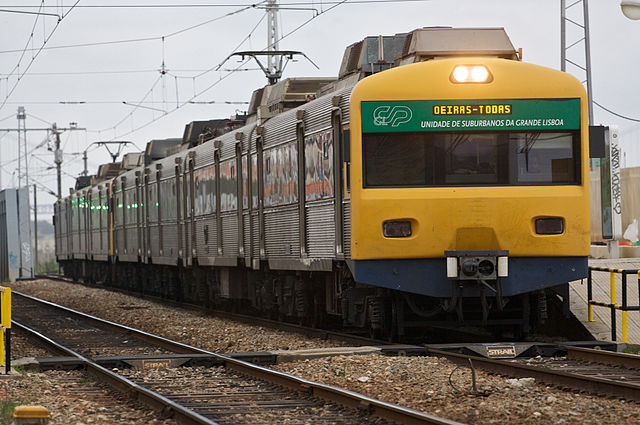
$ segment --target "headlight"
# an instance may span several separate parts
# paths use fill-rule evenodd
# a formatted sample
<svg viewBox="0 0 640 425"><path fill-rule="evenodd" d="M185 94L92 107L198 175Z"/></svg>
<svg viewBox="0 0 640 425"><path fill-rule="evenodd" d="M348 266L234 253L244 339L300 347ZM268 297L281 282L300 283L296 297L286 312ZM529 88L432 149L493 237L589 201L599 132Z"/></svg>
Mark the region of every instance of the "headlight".
<svg viewBox="0 0 640 425"><path fill-rule="evenodd" d="M564 231L564 219L559 217L552 217L550 218L539 218L535 220L535 230L537 234L549 235L553 235L562 234Z"/></svg>
<svg viewBox="0 0 640 425"><path fill-rule="evenodd" d="M449 80L455 83L488 83L493 81L493 76L484 65L457 65L453 70Z"/></svg>
<svg viewBox="0 0 640 425"><path fill-rule="evenodd" d="M387 221L383 223L383 233L385 237L392 238L407 237L411 236L412 232L411 225L410 221Z"/></svg>

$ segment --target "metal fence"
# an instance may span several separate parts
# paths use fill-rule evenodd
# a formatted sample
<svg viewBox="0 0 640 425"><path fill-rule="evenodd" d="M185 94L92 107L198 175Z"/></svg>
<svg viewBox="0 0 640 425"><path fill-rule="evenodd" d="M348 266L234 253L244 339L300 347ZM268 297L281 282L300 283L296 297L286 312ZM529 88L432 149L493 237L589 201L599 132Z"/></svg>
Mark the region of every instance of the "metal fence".
<svg viewBox="0 0 640 425"><path fill-rule="evenodd" d="M627 287L629 283L628 276L636 276L634 284L640 285L640 270L638 269L618 269L602 267L596 267L590 266L589 269L587 290L588 306L588 321L593 323L593 306L609 307L611 314L611 337L612 341L616 341L617 328L616 321L616 310L622 311L622 342L628 342L627 311L640 311L640 286L639 287L639 296L638 305L628 305ZM592 274L594 271L607 272L610 274L610 302L606 303L593 300L592 279ZM622 290L622 304L616 304L616 274L621 274Z"/></svg>

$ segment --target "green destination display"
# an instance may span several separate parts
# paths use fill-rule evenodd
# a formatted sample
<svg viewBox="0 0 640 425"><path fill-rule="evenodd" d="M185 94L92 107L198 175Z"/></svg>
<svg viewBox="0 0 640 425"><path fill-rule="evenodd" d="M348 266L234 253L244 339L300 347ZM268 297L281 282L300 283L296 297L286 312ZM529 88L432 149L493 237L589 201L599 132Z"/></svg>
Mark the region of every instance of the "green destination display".
<svg viewBox="0 0 640 425"><path fill-rule="evenodd" d="M576 130L580 128L580 98L568 99L452 100L396 101L365 101L361 103L363 133L437 131L479 131L514 130Z"/></svg>

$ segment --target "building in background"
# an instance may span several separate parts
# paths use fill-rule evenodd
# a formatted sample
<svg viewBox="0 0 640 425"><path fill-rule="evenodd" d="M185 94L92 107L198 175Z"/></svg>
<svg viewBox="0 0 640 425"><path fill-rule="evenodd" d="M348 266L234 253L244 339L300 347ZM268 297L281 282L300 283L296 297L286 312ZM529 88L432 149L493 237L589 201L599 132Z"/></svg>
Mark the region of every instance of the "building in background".
<svg viewBox="0 0 640 425"><path fill-rule="evenodd" d="M29 190L25 187L20 189L7 189L0 191L0 280L5 281L13 281L21 279L33 279L33 270L31 240L29 194Z"/></svg>

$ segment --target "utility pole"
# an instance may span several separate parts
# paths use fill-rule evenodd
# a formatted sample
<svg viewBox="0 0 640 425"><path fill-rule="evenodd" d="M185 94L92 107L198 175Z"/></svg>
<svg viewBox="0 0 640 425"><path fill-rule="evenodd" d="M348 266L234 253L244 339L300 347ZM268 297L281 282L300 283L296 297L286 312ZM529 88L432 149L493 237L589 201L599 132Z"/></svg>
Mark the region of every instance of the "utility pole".
<svg viewBox="0 0 640 425"><path fill-rule="evenodd" d="M60 131L58 131L56 123L52 123L52 132L55 136L55 140L54 161L56 165L57 181L57 195L58 199L62 199L62 189L61 172L61 168L63 160L63 156L62 152L60 148Z"/></svg>
<svg viewBox="0 0 640 425"><path fill-rule="evenodd" d="M267 70L269 75L281 75L282 69L282 56L277 57L272 53L278 51L278 16L277 16L279 9L277 4L277 0L269 0L266 7L267 15L267 51L272 54L267 56Z"/></svg>
<svg viewBox="0 0 640 425"><path fill-rule="evenodd" d="M219 70L222 66L232 56L240 56L244 61L245 57L253 57L256 62L267 78L270 85L276 84L280 79L284 70L289 60L292 60L294 55L299 55L304 57L312 64L319 69L317 65L306 56L303 52L297 51L281 51L278 49L279 45L278 28L278 17L279 7L276 0L267 0L266 5L257 7L266 9L267 17L267 46L266 50L254 51L241 51L232 53L217 66L216 70ZM266 65L261 62L259 57L266 56Z"/></svg>
<svg viewBox="0 0 640 425"><path fill-rule="evenodd" d="M561 10L561 70L566 72L566 64L570 63L584 72L588 99L588 103L589 125L593 125L593 98L592 89L591 66L590 41L589 26L588 0L579 0L572 2L568 7L565 0L561 0L560 4ZM568 58L567 57L567 51L572 47L584 41L584 48L585 52L584 59L584 66ZM566 27L567 22L579 28L583 35L580 39L567 46ZM582 3L582 23L577 19L571 19L567 17L566 11L580 3Z"/></svg>
<svg viewBox="0 0 640 425"><path fill-rule="evenodd" d="M38 274L38 225L37 202L37 188L36 184L33 184L34 198L34 256L34 264L33 266L34 274Z"/></svg>
<svg viewBox="0 0 640 425"><path fill-rule="evenodd" d="M51 128L27 128L19 122L18 128L0 128L0 131L7 132L18 132L19 138L23 132L25 142L24 146L25 156L25 169L27 164L26 135L26 131L44 131L55 134L55 144L56 148L54 152L54 160L57 170L58 198L60 199L62 195L61 184L61 167L63 160L63 153L60 147L60 134L65 131L86 130L86 128L79 128L75 122L71 122L68 128L58 128L54 122ZM18 187L21 183L21 159L20 144L19 142L18 169ZM23 121L26 116L24 108L18 110L18 119ZM26 179L28 184L28 171L25 171Z"/></svg>
<svg viewBox="0 0 640 425"><path fill-rule="evenodd" d="M17 111L18 129L17 127L18 139L18 189L21 185L22 179L22 172L21 174L22 166L22 145L21 141L23 130L25 127L25 123L26 116L24 107L19 106ZM25 153L25 160L26 158L26 151Z"/></svg>

